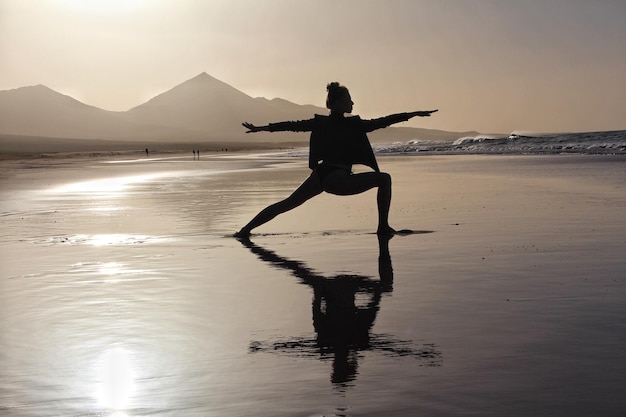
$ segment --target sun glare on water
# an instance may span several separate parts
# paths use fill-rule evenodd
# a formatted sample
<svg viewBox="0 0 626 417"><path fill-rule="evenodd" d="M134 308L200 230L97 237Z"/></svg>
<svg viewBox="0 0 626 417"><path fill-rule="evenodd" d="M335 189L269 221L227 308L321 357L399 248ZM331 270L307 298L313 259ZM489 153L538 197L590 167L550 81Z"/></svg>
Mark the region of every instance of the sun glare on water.
<svg viewBox="0 0 626 417"><path fill-rule="evenodd" d="M138 175L134 175L122 177L114 177L97 179L79 182L65 184L59 187L55 187L49 190L49 192L56 193L88 196L92 198L100 197L105 198L122 197L126 195L131 187L153 180L170 175L178 175L176 174L161 172L163 173L157 173Z"/></svg>
<svg viewBox="0 0 626 417"><path fill-rule="evenodd" d="M130 353L126 350L122 348L117 348L108 351L103 354L97 367L100 381L97 390L95 394L100 406L106 409L113 411L115 416L125 416L124 410L128 406L133 394L135 387L135 374Z"/></svg>

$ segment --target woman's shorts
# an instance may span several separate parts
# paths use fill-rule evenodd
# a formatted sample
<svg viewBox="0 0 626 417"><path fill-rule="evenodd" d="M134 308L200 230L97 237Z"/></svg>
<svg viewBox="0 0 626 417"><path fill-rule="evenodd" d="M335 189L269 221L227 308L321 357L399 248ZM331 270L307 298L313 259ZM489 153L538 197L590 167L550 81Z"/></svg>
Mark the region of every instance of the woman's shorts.
<svg viewBox="0 0 626 417"><path fill-rule="evenodd" d="M325 178L330 174L338 170L343 171L349 174L351 173L351 167L342 165L326 164L322 163L315 168L315 172L318 176L319 180L323 183Z"/></svg>

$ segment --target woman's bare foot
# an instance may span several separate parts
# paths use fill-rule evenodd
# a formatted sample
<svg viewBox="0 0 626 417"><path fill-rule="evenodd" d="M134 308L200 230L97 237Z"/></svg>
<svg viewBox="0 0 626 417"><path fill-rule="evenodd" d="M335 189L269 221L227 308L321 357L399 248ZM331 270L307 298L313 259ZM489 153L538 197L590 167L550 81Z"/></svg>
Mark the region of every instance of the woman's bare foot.
<svg viewBox="0 0 626 417"><path fill-rule="evenodd" d="M376 233L380 236L392 236L397 232L392 227L388 226L384 227L379 227Z"/></svg>
<svg viewBox="0 0 626 417"><path fill-rule="evenodd" d="M241 230L235 233L234 233L233 237L240 239L246 239L250 237L251 232L243 229L241 229Z"/></svg>

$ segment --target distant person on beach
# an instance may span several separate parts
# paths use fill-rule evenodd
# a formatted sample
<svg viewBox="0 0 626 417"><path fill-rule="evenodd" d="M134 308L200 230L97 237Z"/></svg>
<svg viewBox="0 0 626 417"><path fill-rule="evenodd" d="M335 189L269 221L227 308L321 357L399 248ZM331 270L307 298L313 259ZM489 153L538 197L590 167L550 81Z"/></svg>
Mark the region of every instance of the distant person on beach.
<svg viewBox="0 0 626 417"><path fill-rule="evenodd" d="M145 150L146 156L149 156L149 150L147 147Z"/></svg>
<svg viewBox="0 0 626 417"><path fill-rule="evenodd" d="M358 116L347 117L343 114L352 112L354 104L347 88L335 81L327 85L327 94L326 107L331 111L329 116L316 115L313 119L273 123L263 126L256 126L245 121L242 125L248 129L247 133L265 131L273 132L280 131L310 132L309 167L312 171L311 175L288 197L265 208L239 231L235 233L235 237L247 237L253 229L270 221L278 215L293 209L324 191L337 195L352 195L364 192L377 186L378 223L377 234L392 235L396 231L387 223L391 199L391 178L389 174L380 171L366 133L408 120L415 116L426 117L437 110L420 111L394 114L384 117L370 120L362 119ZM370 167L375 171L353 174L351 170L353 164L362 164Z"/></svg>

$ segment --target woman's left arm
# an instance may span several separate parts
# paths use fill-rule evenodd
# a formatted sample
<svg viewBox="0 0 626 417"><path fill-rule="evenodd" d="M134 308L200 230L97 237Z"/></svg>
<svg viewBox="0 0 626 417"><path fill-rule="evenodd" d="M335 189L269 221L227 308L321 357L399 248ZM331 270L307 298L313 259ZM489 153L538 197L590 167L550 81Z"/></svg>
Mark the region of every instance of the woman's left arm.
<svg viewBox="0 0 626 417"><path fill-rule="evenodd" d="M429 117L433 113L438 111L437 109L435 110L419 111L400 113L394 114L376 119L364 120L363 121L366 132L370 132L379 129L384 128L396 123L407 121L412 118L417 116L422 117Z"/></svg>

